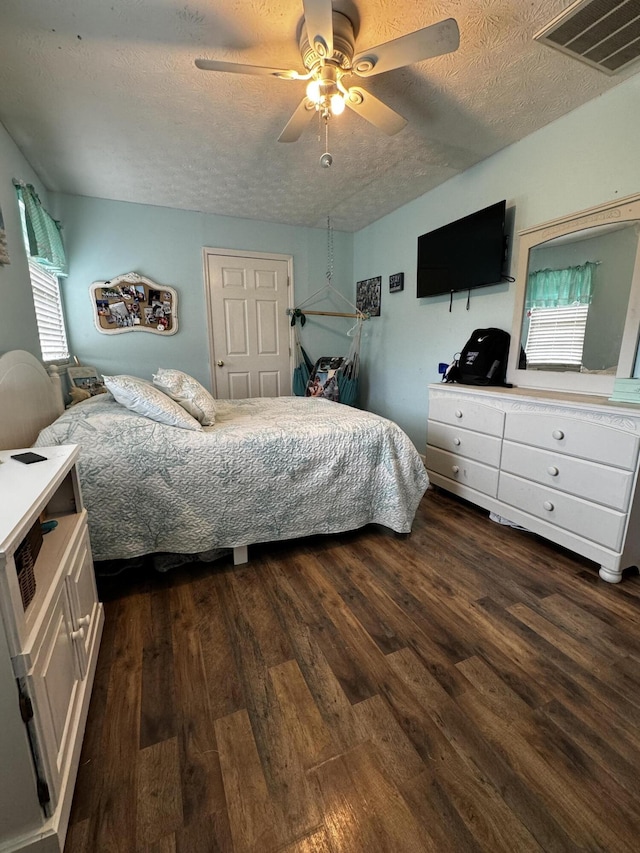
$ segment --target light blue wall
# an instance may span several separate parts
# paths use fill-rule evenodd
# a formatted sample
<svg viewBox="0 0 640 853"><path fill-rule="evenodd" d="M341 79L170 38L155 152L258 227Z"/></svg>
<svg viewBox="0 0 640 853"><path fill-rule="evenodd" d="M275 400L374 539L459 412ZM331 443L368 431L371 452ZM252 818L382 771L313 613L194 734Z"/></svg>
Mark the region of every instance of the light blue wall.
<svg viewBox="0 0 640 853"><path fill-rule="evenodd" d="M502 199L507 198L509 234L514 235L518 230L616 198L640 191L640 156L637 149L640 136L640 75L605 94L492 157L357 233L354 242L354 279L359 280L381 275L383 279L382 314L367 323L363 352L364 369L362 406L395 420L407 432L419 450L424 452L428 409L427 383L438 381L437 363L450 360L460 350L474 329L493 325L511 331L516 284L500 284L472 292L469 311L465 310L466 294L456 294L449 314L449 296L415 299L417 236ZM405 272L405 290L396 294L388 294L388 275L401 271ZM517 268L517 240L511 240L511 276Z"/></svg>
<svg viewBox="0 0 640 853"><path fill-rule="evenodd" d="M313 229L157 207L58 194L53 194L55 214L64 224L63 234L70 265L64 293L71 351L83 362L96 366L100 372L110 374L127 372L147 378L160 366L181 368L211 387L202 254L203 247L238 249L292 255L296 301L300 302L326 284L327 258L327 235L325 229ZM93 281L108 279L132 271L177 288L179 295L179 331L171 337L139 333L110 336L99 333L94 326L89 288ZM346 321L310 318L303 332L304 344L314 358L329 352L347 352ZM334 285L347 295L352 289L352 234L334 233L335 272ZM341 310L334 298L316 306L323 309Z"/></svg>
<svg viewBox="0 0 640 853"><path fill-rule="evenodd" d="M16 192L11 180L15 178L34 185L44 206L48 205L47 194L36 175L2 125L0 123L0 206L5 226L10 265L0 265L0 354L13 349L25 349L39 359L41 354L35 317L27 260L23 241Z"/></svg>
<svg viewBox="0 0 640 853"><path fill-rule="evenodd" d="M476 327L496 326L511 330L515 284L501 284L473 292L469 311L465 311L466 294L455 295L452 313L447 298L415 299L416 247L418 235L506 197L510 232L640 190L640 159L636 148L640 136L639 75L524 140L508 148L356 234L335 234L335 284L353 300L356 280L383 276L382 316L365 324L361 405L398 421L421 451L425 444L428 407L427 384L438 379L437 362L450 360ZM70 278L63 284L72 351L83 361L94 364L103 372L129 372L148 377L160 364L178 366L210 385L202 261L202 246L293 254L297 302L324 285L327 264L326 231L51 193L49 200L51 212L63 222L63 234L70 261ZM102 336L94 329L89 298L90 283L133 270L179 289L181 331L170 339L141 334ZM0 126L0 195L12 256L12 265L0 269L0 351L22 346L38 355L38 344L11 178L18 175L34 182L45 200L46 196L34 173ZM302 335L312 357L346 352L349 321L310 319ZM405 272L405 290L396 294L388 293L388 275ZM511 240L511 275L516 268L517 240Z"/></svg>

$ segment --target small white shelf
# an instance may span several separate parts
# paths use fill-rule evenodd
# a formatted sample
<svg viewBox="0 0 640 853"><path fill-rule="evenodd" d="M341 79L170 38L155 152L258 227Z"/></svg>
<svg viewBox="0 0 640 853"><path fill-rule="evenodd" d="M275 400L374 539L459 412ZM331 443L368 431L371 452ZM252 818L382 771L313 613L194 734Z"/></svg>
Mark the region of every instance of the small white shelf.
<svg viewBox="0 0 640 853"><path fill-rule="evenodd" d="M46 460L26 465L10 457L22 450L0 451L0 767L11 768L11 773L0 774L0 850L60 853L63 849L104 618L102 605L98 602L87 525L76 467L79 449L76 445L36 448ZM29 531L43 519L57 519L58 525L44 536L34 564L35 593L25 610L20 591L14 554Z"/></svg>

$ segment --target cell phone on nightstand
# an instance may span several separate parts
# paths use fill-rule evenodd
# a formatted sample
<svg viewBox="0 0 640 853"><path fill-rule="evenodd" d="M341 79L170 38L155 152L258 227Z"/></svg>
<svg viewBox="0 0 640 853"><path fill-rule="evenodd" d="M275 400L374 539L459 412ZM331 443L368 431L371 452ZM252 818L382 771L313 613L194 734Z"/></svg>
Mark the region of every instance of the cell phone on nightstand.
<svg viewBox="0 0 640 853"><path fill-rule="evenodd" d="M11 458L21 462L25 464L30 464L42 461L46 461L46 457L44 457L36 453L32 452L26 452L18 454L12 455Z"/></svg>

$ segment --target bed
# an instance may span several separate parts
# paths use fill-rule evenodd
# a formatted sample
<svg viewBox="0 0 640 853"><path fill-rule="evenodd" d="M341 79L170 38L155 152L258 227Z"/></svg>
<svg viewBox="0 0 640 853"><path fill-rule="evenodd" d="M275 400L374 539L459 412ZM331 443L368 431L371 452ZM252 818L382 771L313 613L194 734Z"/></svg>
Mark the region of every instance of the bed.
<svg viewBox="0 0 640 853"><path fill-rule="evenodd" d="M197 432L164 425L122 407L109 393L93 397L59 414L59 404L53 391L48 416L43 411L43 377L48 375L26 352L20 359L29 366L29 386L21 379L19 423L29 420L36 445L80 444L79 470L95 561L120 560L160 552L193 554L218 549L234 548L234 562L244 562L250 544L321 534L333 534L377 523L399 533L409 533L418 504L429 483L424 466L410 440L396 424L382 417L318 398L279 397L217 402L216 424ZM0 358L0 407L3 423L8 415L9 384L16 405L16 353ZM29 389L37 376L39 399L35 401ZM4 424L1 436L5 449L9 429ZM11 363L12 382L7 383L7 358ZM31 415L30 400L39 413Z"/></svg>

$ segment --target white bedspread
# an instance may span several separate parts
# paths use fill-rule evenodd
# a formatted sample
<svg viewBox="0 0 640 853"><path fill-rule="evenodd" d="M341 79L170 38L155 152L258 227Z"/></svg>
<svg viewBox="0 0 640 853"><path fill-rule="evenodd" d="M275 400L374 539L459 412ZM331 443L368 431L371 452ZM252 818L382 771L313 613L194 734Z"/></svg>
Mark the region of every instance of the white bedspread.
<svg viewBox="0 0 640 853"><path fill-rule="evenodd" d="M289 397L218 401L217 423L201 433L165 426L123 408L107 393L73 407L40 433L38 446L71 443L81 444L79 470L83 495L87 509L94 560L129 558L155 552L197 553L210 549L350 530L377 522L399 532L409 532L419 502L429 482L424 467L411 441L396 424L379 416L321 399Z"/></svg>

